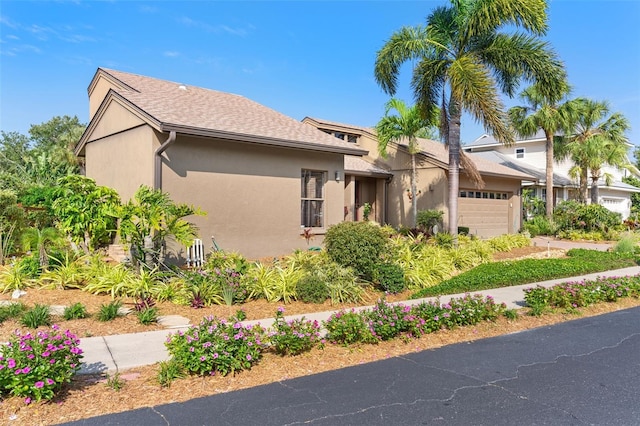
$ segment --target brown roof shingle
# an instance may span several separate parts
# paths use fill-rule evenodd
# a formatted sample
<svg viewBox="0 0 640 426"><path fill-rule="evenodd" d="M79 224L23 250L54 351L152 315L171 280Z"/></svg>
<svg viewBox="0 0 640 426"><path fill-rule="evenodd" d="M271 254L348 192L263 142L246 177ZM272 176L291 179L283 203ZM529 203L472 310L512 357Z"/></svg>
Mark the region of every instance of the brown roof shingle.
<svg viewBox="0 0 640 426"><path fill-rule="evenodd" d="M362 155L366 152L310 126L242 96L109 69L99 68L98 73L105 73L123 84L116 92L129 102L159 122L163 130L178 130L184 134L193 131L197 134L209 131L241 138L243 136L267 139L277 144L278 141L296 144L303 148Z"/></svg>

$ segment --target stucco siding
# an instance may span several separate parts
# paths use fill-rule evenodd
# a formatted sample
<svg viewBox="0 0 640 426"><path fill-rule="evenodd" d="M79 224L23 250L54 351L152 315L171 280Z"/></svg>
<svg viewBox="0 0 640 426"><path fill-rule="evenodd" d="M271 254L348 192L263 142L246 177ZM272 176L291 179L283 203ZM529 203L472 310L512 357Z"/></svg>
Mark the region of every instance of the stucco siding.
<svg viewBox="0 0 640 426"><path fill-rule="evenodd" d="M89 96L89 119L92 119L109 90L115 87L108 80L101 76L98 80L94 82L90 89Z"/></svg>
<svg viewBox="0 0 640 426"><path fill-rule="evenodd" d="M343 220L344 190L344 181L336 182L334 178L336 170L344 177L343 156L338 154L315 153L286 149L265 147L219 140L209 140L179 136L176 142L167 149L163 163L163 190L169 193L174 200L192 204L207 212L207 216L190 218L199 228L201 237L207 246L211 245L211 236L215 236L217 243L222 249L239 252L250 258L277 256L290 253L297 248L307 248L307 243L301 235L301 170L306 169L326 172L324 191L324 229ZM312 245L321 245L323 229L316 229Z"/></svg>
<svg viewBox="0 0 640 426"><path fill-rule="evenodd" d="M116 189L124 203L131 198L140 185L153 186L153 146L155 139L154 131L149 126L142 126L87 143L85 147L86 163L86 176L94 179L98 185L107 186Z"/></svg>
<svg viewBox="0 0 640 426"><path fill-rule="evenodd" d="M90 140L96 140L106 136L111 135L146 124L140 117L135 115L128 109L118 102L114 100L107 105L103 115L104 119L97 122L96 127L91 131Z"/></svg>

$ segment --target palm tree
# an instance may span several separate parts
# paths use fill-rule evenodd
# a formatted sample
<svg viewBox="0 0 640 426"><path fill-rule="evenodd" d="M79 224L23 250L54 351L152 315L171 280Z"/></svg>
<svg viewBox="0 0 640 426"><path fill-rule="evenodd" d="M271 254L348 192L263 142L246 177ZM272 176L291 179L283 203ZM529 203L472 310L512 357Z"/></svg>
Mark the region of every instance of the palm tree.
<svg viewBox="0 0 640 426"><path fill-rule="evenodd" d="M459 174L461 161L460 130L462 111L468 112L503 144L514 143L514 137L508 126L508 119L499 96L499 89L512 97L521 79L540 83L542 94L548 96L558 92L565 75L563 66L548 44L539 38L547 29L547 3L543 0L451 0L451 5L436 8L427 18L427 26L405 27L394 33L377 53L375 65L375 79L385 92L395 95L401 64L416 59L413 71L412 85L418 106L428 120L434 114L435 106L440 106L440 133L449 149L448 181L449 185L449 229L455 240L457 234ZM520 28L525 32L499 32L505 26Z"/></svg>
<svg viewBox="0 0 640 426"><path fill-rule="evenodd" d="M610 114L608 103L581 98L576 100L578 107L578 113L569 128L574 129L572 134L559 140L558 158L571 158L575 165L570 172L574 176L579 176L580 182L580 199L586 203L589 175L590 174L592 188L591 197L591 202L597 205L599 196L598 182L601 177L605 177L606 183L610 184L611 178L609 174L602 175L602 169L604 165L635 170L627 157L628 141L625 132L630 129L629 121L620 113Z"/></svg>
<svg viewBox="0 0 640 426"><path fill-rule="evenodd" d="M48 255L47 250L52 246L54 246L61 241L61 237L57 230L57 229L49 227L41 229L31 227L22 232L21 239L22 246L24 250L29 250L34 249L38 251L40 268L45 269L48 267Z"/></svg>
<svg viewBox="0 0 640 426"><path fill-rule="evenodd" d="M527 106L517 106L510 109L508 113L512 124L521 137L533 137L541 128L544 132L546 141L546 218L551 219L553 211L553 175L554 153L554 138L559 131L568 128L576 109L576 104L573 100L561 103L570 92L569 84L563 83L560 91L554 93L552 97L542 95L538 86L534 84L523 91L520 96Z"/></svg>
<svg viewBox="0 0 640 426"><path fill-rule="evenodd" d="M425 128L429 127L429 123L424 119L416 106L409 107L401 100L393 98L386 104L385 111L385 115L378 123L376 127L378 142L378 151L384 157L386 157L388 144L392 141L398 143L405 140L407 141L407 150L411 157L411 167L410 190L412 205L412 221L411 226L414 227L416 223L417 213L417 183L416 156L420 151L420 147L416 139L425 133ZM395 110L398 113L390 115L391 110Z"/></svg>

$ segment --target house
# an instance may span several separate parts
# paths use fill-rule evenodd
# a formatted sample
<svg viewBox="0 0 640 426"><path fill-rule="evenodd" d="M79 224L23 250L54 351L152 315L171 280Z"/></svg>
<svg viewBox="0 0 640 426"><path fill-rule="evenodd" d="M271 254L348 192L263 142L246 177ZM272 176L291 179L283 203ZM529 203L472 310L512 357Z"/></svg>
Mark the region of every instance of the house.
<svg viewBox="0 0 640 426"><path fill-rule="evenodd" d="M464 147L465 151L507 167L533 175L537 178L537 183L525 183L539 199L546 199L546 139L544 132L540 131L532 137L518 139L513 146L504 146L489 135L483 135ZM628 171L606 166L603 170L603 176L606 172L611 175L612 181L609 186L602 178L598 184L599 190L599 204L614 212L620 213L623 219L630 215L631 203L631 194L640 192L640 188L622 182L622 178ZM579 191L578 182L570 178L569 170L574 166L570 159L560 162L554 161L553 196L554 206L565 200L577 199Z"/></svg>
<svg viewBox="0 0 640 426"><path fill-rule="evenodd" d="M371 219L396 226L411 224L410 173L410 157L405 144L389 143L387 158L381 156L377 149L378 143L375 129L306 117L301 121L364 150L368 153L358 158L345 157L345 220L361 220L365 203L373 207ZM502 234L518 232L521 227L521 211L520 188L524 182L535 182L536 178L528 173L516 170L471 154L472 158L486 185L480 190L461 172L458 205L458 226L469 228L470 232L481 237L490 237ZM433 209L443 211L446 230L448 217L448 152L442 143L425 139L419 139L421 150L417 157L418 171L418 210Z"/></svg>
<svg viewBox="0 0 640 426"><path fill-rule="evenodd" d="M123 200L129 200L141 184L164 190L177 202L194 205L207 212L207 216L188 218L199 227L201 238L207 243L212 235L221 249L240 252L251 259L282 255L307 246L308 242L302 237L305 228L311 228L316 235L313 245L321 244L325 229L344 220L345 177L345 156L349 156L348 165L363 176L376 177L386 172L373 168L362 167L357 158L368 153L363 147L334 137L241 96L99 67L88 87L90 122L75 149L76 156L84 157L86 174L98 184L115 188ZM185 248L174 247L175 262L184 261Z"/></svg>

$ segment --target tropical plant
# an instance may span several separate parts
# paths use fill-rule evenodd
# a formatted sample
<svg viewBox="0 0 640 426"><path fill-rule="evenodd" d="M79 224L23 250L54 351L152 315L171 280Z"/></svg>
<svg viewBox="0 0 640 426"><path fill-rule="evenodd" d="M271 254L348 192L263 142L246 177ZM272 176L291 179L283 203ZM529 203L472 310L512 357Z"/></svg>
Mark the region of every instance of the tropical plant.
<svg viewBox="0 0 640 426"><path fill-rule="evenodd" d="M456 238L458 231L458 211L459 171L461 163L465 171L481 185L478 174L473 174L474 164L461 153L460 132L462 111L468 112L501 142L508 145L514 142L514 136L507 124L507 117L498 93L499 89L512 97L521 79L539 83L543 96L558 93L565 76L563 66L548 44L539 38L547 32L547 1L541 0L452 0L450 5L436 8L427 18L427 26L405 27L394 33L377 53L374 72L376 80L384 91L392 95L396 93L401 65L408 61L417 60L413 69L412 86L418 107L426 119L432 119L436 106L440 106L440 133L449 151L448 181L449 185L449 231ZM524 31L513 31L514 27Z"/></svg>
<svg viewBox="0 0 640 426"><path fill-rule="evenodd" d="M290 355L294 356L309 351L321 341L320 329L319 322L307 320L303 317L290 320L284 319L284 308L280 307L277 311L274 321L271 327L272 331L267 334L268 340L276 354L283 355Z"/></svg>
<svg viewBox="0 0 640 426"><path fill-rule="evenodd" d="M122 309L122 302L119 300L114 300L107 304L102 304L99 308L97 316L97 320L102 322L106 322L111 321L120 316L122 316L121 307Z"/></svg>
<svg viewBox="0 0 640 426"><path fill-rule="evenodd" d="M120 199L116 191L110 188L96 185L95 181L84 176L74 175L60 179L52 206L52 210L58 220L57 224L58 228L69 236L72 242L80 247L86 254L101 245L109 243L115 234L117 225L117 219L113 212L120 204Z"/></svg>
<svg viewBox="0 0 640 426"><path fill-rule="evenodd" d="M523 137L532 137L540 130L544 131L546 142L545 152L546 156L546 217L550 220L553 213L553 175L554 153L554 139L559 131L569 128L577 110L577 102L566 100L571 90L567 82L560 83L559 92L543 94L539 87L534 84L523 91L519 97L528 105L512 107L509 111L509 118L519 135Z"/></svg>
<svg viewBox="0 0 640 426"><path fill-rule="evenodd" d="M78 302L74 304L65 308L63 312L63 316L65 320L83 319L88 317L89 315L85 307L82 303Z"/></svg>
<svg viewBox="0 0 640 426"><path fill-rule="evenodd" d="M42 229L34 228L26 228L21 235L21 245L24 250L36 250L38 254L38 258L40 266L44 271L48 268L49 260L47 250L61 242L61 237L55 228L46 228Z"/></svg>
<svg viewBox="0 0 640 426"><path fill-rule="evenodd" d="M399 144L406 143L407 151L411 157L410 196L412 206L411 227L415 227L417 218L417 173L416 156L421 150L417 140L419 132L423 129L434 124L423 117L417 106L408 107L402 100L393 98L385 105L385 116L377 123L376 128L378 143L378 151L383 157L387 157L387 152L388 144L392 142ZM397 114L390 114L394 109Z"/></svg>
<svg viewBox="0 0 640 426"><path fill-rule="evenodd" d="M430 209L431 210L422 210L418 212L417 217L416 226L417 226L425 230L430 234L434 234L434 226L441 225L444 212L442 211Z"/></svg>
<svg viewBox="0 0 640 426"><path fill-rule="evenodd" d="M134 260L145 265L149 268L153 268L160 260L162 254L161 249L165 241L172 238L184 246L188 246L197 235L196 226L183 218L192 215L204 215L202 211L186 204L178 204L172 201L169 194L143 185L135 193L133 199L126 204L116 209L115 217L120 218L120 226L118 232L123 239L132 245L132 253ZM149 241L151 247L145 246L145 240Z"/></svg>
<svg viewBox="0 0 640 426"><path fill-rule="evenodd" d="M581 201L586 202L587 197L588 179L591 178L591 202L597 205L599 196L598 183L601 177L604 177L606 184L610 185L612 178L611 174L602 172L602 168L607 165L619 168L624 168L632 170L637 174L637 170L631 163L627 156L629 143L625 134L630 128L628 120L620 113L611 114L607 103L581 98L576 100L578 107L578 112L570 127L573 131L565 137L559 139L558 158L565 159L570 158L575 165L570 171L572 177L580 179L580 195Z"/></svg>
<svg viewBox="0 0 640 426"><path fill-rule="evenodd" d="M24 313L20 319L20 321L23 326L35 329L41 326L47 326L51 325L51 318L50 309L48 305L35 304L34 307Z"/></svg>
<svg viewBox="0 0 640 426"><path fill-rule="evenodd" d="M33 284L33 281L28 274L24 265L20 261L7 268L0 269L0 292L5 293L17 290L23 290Z"/></svg>
<svg viewBox="0 0 640 426"><path fill-rule="evenodd" d="M57 289L61 290L73 288L82 288L87 278L84 263L85 258L76 259L65 251L64 256L59 259L55 259L58 264L54 266L49 270L40 275L40 287L44 289ZM52 260L55 258L50 256Z"/></svg>
<svg viewBox="0 0 640 426"><path fill-rule="evenodd" d="M17 203L17 196L14 191L8 190L0 189L0 265L4 265L6 257L14 247L15 239L14 237L20 233L25 223L26 216L24 211Z"/></svg>

